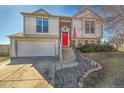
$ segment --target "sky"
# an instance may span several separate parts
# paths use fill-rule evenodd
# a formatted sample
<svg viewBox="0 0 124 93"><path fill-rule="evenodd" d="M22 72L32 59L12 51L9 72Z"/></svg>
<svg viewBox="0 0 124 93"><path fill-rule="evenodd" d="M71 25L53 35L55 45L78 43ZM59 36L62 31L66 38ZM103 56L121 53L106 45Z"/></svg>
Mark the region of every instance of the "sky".
<svg viewBox="0 0 124 93"><path fill-rule="evenodd" d="M7 6L0 5L0 44L9 44L10 42L8 37L7 36L11 35L18 32L23 32L23 16L19 13L22 12L32 12L37 10L41 8L42 8L50 13L50 14L59 15L72 16L79 10L80 6L76 5L47 5L49 6L43 5L45 6L41 5L26 5L28 6L24 5L26 6L22 5L5 5ZM94 7L94 9L98 7L94 6L93 9ZM104 37L105 39L108 37Z"/></svg>

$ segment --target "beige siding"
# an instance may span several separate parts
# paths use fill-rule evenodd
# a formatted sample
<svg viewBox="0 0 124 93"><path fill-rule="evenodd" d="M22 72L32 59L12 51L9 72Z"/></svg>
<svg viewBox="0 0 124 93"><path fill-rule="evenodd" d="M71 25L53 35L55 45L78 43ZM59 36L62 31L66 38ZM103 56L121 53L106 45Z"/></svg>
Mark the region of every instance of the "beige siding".
<svg viewBox="0 0 124 93"><path fill-rule="evenodd" d="M103 27L102 26L102 22L100 21L96 21L96 36L101 38L102 36L102 31Z"/></svg>
<svg viewBox="0 0 124 93"><path fill-rule="evenodd" d="M72 38L74 33L74 28L75 26L75 30L77 34L77 37L81 38L83 34L83 32L82 21L79 19L72 19Z"/></svg>
<svg viewBox="0 0 124 93"><path fill-rule="evenodd" d="M74 30L74 26L77 34L78 39L79 38L101 38L102 34L102 22L100 21L95 20L97 19L79 19L81 20L77 19L73 19L72 22L72 36L73 38ZM94 34L88 33L89 34L85 33L85 20L94 21L95 23L95 33Z"/></svg>
<svg viewBox="0 0 124 93"><path fill-rule="evenodd" d="M16 41L15 40L11 40L10 45L11 45L10 50L10 57L16 57Z"/></svg>
<svg viewBox="0 0 124 93"><path fill-rule="evenodd" d="M48 29L48 33L37 33L36 30L36 17L33 17L25 16L25 27L24 25L25 29L24 27L25 34L38 34L49 35L47 34L54 35L59 35L59 18L51 18L53 17L48 18L49 23L48 21L49 26Z"/></svg>
<svg viewBox="0 0 124 93"><path fill-rule="evenodd" d="M73 19L72 22L72 28L74 28L75 25L76 29L76 30L78 38L101 38L102 36L102 31L103 27L102 29L102 23L101 19L97 16L91 11L87 9L88 10L83 11L85 12L80 13L77 15L76 16L77 18L81 18L79 19ZM95 23L95 33L94 34L88 33L89 34L85 33L85 20L92 21L96 22ZM72 30L72 35L73 33L73 29Z"/></svg>

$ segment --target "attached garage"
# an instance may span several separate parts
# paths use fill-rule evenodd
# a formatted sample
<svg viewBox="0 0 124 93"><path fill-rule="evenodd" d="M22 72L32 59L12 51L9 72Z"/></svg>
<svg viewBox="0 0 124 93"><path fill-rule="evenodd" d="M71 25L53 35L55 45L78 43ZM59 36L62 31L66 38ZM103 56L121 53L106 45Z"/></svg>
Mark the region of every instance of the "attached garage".
<svg viewBox="0 0 124 93"><path fill-rule="evenodd" d="M33 41L18 41L17 44L17 57L22 57L37 56L55 56L56 54L56 46L55 42L42 42L44 41L41 42L37 41L39 42Z"/></svg>

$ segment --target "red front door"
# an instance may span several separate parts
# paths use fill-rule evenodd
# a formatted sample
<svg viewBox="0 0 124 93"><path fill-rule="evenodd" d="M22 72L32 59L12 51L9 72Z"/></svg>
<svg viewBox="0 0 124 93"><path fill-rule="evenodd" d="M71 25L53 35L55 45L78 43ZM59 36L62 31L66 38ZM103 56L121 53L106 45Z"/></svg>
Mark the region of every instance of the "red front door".
<svg viewBox="0 0 124 93"><path fill-rule="evenodd" d="M67 47L68 45L68 32L62 32L62 45L63 47Z"/></svg>

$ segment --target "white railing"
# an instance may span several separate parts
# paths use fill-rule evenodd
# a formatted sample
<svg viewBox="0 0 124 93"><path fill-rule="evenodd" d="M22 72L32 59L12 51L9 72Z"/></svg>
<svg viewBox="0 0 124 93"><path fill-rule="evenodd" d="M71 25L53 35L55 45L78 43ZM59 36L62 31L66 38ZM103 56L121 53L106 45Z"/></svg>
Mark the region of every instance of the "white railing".
<svg viewBox="0 0 124 93"><path fill-rule="evenodd" d="M59 54L60 62L64 61L63 60L62 49L62 45L60 40L59 49Z"/></svg>

